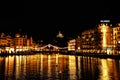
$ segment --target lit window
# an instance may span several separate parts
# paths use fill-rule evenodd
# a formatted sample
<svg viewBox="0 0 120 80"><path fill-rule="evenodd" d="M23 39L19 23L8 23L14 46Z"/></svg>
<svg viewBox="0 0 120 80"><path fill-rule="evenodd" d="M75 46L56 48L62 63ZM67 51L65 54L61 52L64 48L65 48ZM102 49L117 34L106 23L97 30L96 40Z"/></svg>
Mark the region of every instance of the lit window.
<svg viewBox="0 0 120 80"><path fill-rule="evenodd" d="M117 42L120 43L120 41Z"/></svg>
<svg viewBox="0 0 120 80"><path fill-rule="evenodd" d="M94 38L91 38L91 41L94 41Z"/></svg>

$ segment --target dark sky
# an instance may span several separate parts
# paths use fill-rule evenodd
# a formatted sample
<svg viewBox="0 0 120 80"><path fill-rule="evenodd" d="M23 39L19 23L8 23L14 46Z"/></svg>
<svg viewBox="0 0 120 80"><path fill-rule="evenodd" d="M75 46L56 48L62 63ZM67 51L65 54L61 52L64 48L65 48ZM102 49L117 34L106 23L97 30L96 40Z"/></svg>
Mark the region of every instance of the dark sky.
<svg viewBox="0 0 120 80"><path fill-rule="evenodd" d="M114 23L120 22L120 18L119 9L120 11L119 3L117 2L108 2L104 0L105 1L93 1L89 2L84 0L85 1L80 2L70 1L44 1L46 2L32 1L25 2L19 1L15 2L9 1L11 2L5 2L1 3L1 9L0 14L1 12L0 25L0 31L3 32L12 32L12 33L20 31L28 34L29 35L34 35L32 36L36 39L51 40L56 37L57 34L59 30L67 37L71 37L76 36L82 32L84 30L95 26L100 20L101 19L109 19Z"/></svg>

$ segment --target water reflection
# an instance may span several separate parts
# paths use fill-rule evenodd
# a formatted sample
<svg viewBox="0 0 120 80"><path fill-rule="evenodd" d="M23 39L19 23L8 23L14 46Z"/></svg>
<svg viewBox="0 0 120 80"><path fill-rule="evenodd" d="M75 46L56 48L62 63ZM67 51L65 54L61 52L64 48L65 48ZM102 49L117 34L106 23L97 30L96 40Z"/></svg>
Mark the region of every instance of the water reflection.
<svg viewBox="0 0 120 80"><path fill-rule="evenodd" d="M116 60L116 61L115 60L109 59L106 60L106 59L103 59L101 60L101 66L100 66L100 69L101 69L100 71L101 71L100 80L119 80L120 78L119 78L119 75L120 73L118 73L120 70L116 70L120 68L116 68L119 67L119 61ZM118 63L116 64L116 63ZM117 65L118 64L118 65Z"/></svg>
<svg viewBox="0 0 120 80"><path fill-rule="evenodd" d="M104 59L88 57L79 56L67 55L62 55L58 53L59 54L50 54L52 55L46 54L26 55L22 56L16 56L0 57L0 80L118 80L120 79L119 74L120 76L120 60L110 59Z"/></svg>

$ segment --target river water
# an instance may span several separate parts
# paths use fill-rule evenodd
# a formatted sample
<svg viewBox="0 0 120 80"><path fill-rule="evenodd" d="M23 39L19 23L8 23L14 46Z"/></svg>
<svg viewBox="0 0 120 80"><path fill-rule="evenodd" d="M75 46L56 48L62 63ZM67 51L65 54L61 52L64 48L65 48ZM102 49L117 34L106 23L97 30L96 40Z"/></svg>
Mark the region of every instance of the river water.
<svg viewBox="0 0 120 80"><path fill-rule="evenodd" d="M115 59L105 58L107 59L100 58L79 56L69 55L63 55L58 53L56 54L44 54L38 53L40 54L28 55L19 55L3 57L0 57L0 80L120 80L120 61L119 59Z"/></svg>

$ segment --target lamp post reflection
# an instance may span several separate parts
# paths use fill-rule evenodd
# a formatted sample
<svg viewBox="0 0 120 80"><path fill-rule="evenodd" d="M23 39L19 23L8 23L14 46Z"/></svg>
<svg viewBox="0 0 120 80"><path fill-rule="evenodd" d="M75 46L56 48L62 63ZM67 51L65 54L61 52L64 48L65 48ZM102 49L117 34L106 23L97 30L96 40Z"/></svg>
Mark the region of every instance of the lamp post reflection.
<svg viewBox="0 0 120 80"><path fill-rule="evenodd" d="M59 78L59 72L58 65L59 67L58 58L59 54L56 54L56 78Z"/></svg>

